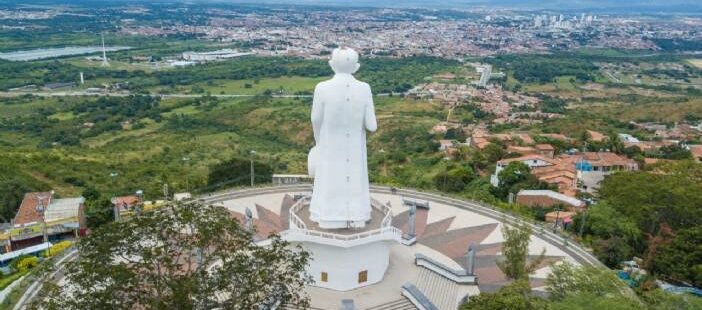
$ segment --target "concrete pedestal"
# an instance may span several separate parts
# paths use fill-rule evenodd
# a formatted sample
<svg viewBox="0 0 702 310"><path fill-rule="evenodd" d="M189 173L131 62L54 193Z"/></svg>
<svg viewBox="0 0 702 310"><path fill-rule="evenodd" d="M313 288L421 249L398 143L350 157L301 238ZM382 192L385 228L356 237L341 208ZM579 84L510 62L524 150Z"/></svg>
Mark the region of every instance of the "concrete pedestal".
<svg viewBox="0 0 702 310"><path fill-rule="evenodd" d="M391 241L377 241L369 243L346 248L311 242L301 242L302 246L310 252L312 260L306 270L313 278L315 282L311 285L340 291L346 291L380 282L384 276L389 264L389 246Z"/></svg>

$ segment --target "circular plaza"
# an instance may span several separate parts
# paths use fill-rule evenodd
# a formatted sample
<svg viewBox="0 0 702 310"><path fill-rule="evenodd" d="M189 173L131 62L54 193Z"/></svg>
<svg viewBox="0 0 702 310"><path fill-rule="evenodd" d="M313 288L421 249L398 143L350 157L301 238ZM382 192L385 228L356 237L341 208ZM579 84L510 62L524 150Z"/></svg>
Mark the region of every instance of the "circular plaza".
<svg viewBox="0 0 702 310"><path fill-rule="evenodd" d="M370 237L385 239L389 257L380 280L366 279L367 274L359 274L358 287L343 290L326 288L324 283L333 283L334 279L347 271L344 267L367 258L365 254L352 255L349 262L338 262L339 269L331 271L308 270L315 283L306 287L313 309L340 309L344 303L357 309L428 309L453 310L470 296L495 291L509 282L496 265L501 255L503 238L501 226L521 223L519 219L479 203L410 190L371 186L370 193L374 208L372 222L366 230L349 231L344 234L330 234L306 221L304 203L311 195L312 187L309 183L260 188L232 190L209 195L201 198L205 203L224 206L243 223L250 222L256 229L256 239L263 245L271 234L276 233L294 243L302 238L332 238L354 245L360 239ZM591 254L575 244L543 227L534 225L529 250L529 258L536 258L543 252L545 257L530 278L530 284L535 292L543 291L544 283L552 264L567 261L577 265L595 265L600 264ZM414 239L404 243L409 232ZM315 264L313 253L311 265Z"/></svg>

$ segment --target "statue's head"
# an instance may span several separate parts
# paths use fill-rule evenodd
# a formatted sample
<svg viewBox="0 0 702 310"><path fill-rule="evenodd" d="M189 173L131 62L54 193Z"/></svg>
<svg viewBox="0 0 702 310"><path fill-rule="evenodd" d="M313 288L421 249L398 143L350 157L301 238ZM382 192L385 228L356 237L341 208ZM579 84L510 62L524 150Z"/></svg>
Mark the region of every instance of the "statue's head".
<svg viewBox="0 0 702 310"><path fill-rule="evenodd" d="M350 48L337 48L333 50L331 58L329 63L334 72L338 74L353 74L359 69L360 65L358 61L359 56L357 52Z"/></svg>

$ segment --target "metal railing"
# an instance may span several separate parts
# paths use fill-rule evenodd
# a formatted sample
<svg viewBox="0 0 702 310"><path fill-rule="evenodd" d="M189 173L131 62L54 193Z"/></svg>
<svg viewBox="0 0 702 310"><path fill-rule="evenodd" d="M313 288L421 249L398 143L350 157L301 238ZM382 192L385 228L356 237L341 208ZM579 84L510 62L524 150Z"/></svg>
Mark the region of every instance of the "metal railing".
<svg viewBox="0 0 702 310"><path fill-rule="evenodd" d="M579 245L577 241L566 236L555 234L538 223L521 218L495 206L478 201L470 200L464 198L458 199L448 196L442 193L432 193L428 189L421 192L410 189L394 189L388 186L372 185L370 187L371 193L398 194L407 197L418 199L430 200L469 210L499 221L503 221L512 225L522 223L526 223L534 228L533 233L542 238L549 243L572 255L578 262L590 265L603 266L592 254ZM233 190L228 190L201 196L200 200L204 203L214 203L231 199L271 193L292 192L310 192L312 188L311 184L298 184L294 185L269 186L254 188L245 188Z"/></svg>
<svg viewBox="0 0 702 310"><path fill-rule="evenodd" d="M477 276L470 274L464 269L457 270L449 267L427 256L420 253L416 253L415 256L415 264L426 268L435 273L456 283L463 284L477 284Z"/></svg>
<svg viewBox="0 0 702 310"><path fill-rule="evenodd" d="M307 225L298 217L296 213L301 210L307 200L310 198L306 196L298 200L289 210L289 216L290 226L289 224L290 229L307 230Z"/></svg>
<svg viewBox="0 0 702 310"><path fill-rule="evenodd" d="M392 234L394 238L400 240L402 232L397 228L390 226L367 231L354 234L347 235L325 232L306 229L300 229L295 231L295 233L301 233L310 236L336 240L341 241L352 241L370 237L378 235L382 235L388 233Z"/></svg>
<svg viewBox="0 0 702 310"><path fill-rule="evenodd" d="M384 214L385 214L381 222L380 227L382 228L386 227L390 227L392 223L393 215L392 211L390 207L386 205L381 203L374 199L372 199L371 202L371 206L379 211Z"/></svg>

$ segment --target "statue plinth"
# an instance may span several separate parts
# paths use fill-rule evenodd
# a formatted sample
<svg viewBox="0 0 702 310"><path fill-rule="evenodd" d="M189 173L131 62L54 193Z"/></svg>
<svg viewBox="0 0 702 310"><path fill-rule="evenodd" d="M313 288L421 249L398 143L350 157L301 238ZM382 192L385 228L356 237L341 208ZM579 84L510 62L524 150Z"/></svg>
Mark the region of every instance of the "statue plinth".
<svg viewBox="0 0 702 310"><path fill-rule="evenodd" d="M313 285L335 290L345 291L373 284L382 280L389 264L390 244L401 241L402 231L392 225L392 213L391 208L376 201L372 202L371 219L361 228L346 227L339 229L329 229L321 227L319 223L312 220L310 210L310 196L299 199L290 209L289 218L289 229L282 233L282 238L290 242L301 244L313 257L306 270L311 275L315 281Z"/></svg>

